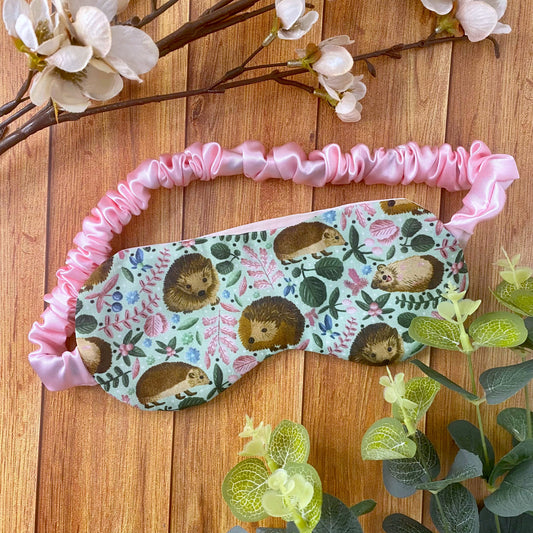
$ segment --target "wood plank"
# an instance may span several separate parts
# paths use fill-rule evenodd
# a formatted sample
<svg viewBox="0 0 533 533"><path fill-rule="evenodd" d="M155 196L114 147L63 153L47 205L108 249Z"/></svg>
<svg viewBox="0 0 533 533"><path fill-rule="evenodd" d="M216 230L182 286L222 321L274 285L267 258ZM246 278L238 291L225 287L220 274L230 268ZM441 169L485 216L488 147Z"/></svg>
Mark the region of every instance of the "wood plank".
<svg viewBox="0 0 533 533"><path fill-rule="evenodd" d="M43 414L42 459L40 475L38 527L40 531L141 531L168 532L168 501L171 488L172 415L168 413L147 413L129 408L103 392L100 387L77 389L60 393L46 393ZM108 188L112 188L146 157L157 157L160 152L181 150L184 144L183 128L185 115L185 102L169 102L164 104L96 116L79 123L61 125L53 132L49 232L49 287L54 284L53 273L63 262L73 237L81 228L81 220ZM115 250L134 245L177 239L180 232L181 210L181 191L157 191L153 197L149 212L131 223L114 244ZM187 53L183 50L164 58L159 66L146 76L144 85L128 84L122 98L182 90L186 84L185 77L175 76L175 72L186 72ZM155 39L165 35L187 18L187 3L181 3L163 16L164 24L155 23L146 29ZM136 7L141 13L149 7L146 2Z"/></svg>
<svg viewBox="0 0 533 533"><path fill-rule="evenodd" d="M315 445L310 459L321 475L324 491L333 494L350 506L366 498L376 499L378 506L374 512L360 519L365 531L378 531L384 517L394 512L401 512L417 519L421 518L421 494L400 502L390 496L384 488L381 473L381 462L363 462L360 453L361 438L374 421L390 415L390 405L383 401L383 389L378 383L380 376L385 374L385 368L351 364L338 359L308 354L306 358L304 390L304 422ZM318 127L318 147L334 141L347 151L360 141L373 148L392 147L413 140L422 145L439 145L444 141L448 82L451 48L445 44L429 49L404 52L402 60L382 58L373 61L377 71L377 78L373 78L359 65L357 70L365 75L367 94L363 100L362 121L355 124L343 124L331 109L321 104ZM355 22L350 34L355 40L355 53L360 54L387 47L399 42L410 43L430 34L432 21L422 7L409 3L409 18L422 24L406 24L404 16L395 16L389 1L380 0L370 3L354 3L351 19ZM408 188L398 187L350 185L315 190L313 208L320 209L360 201L399 197L406 197L439 214L440 191L423 185L412 185ZM345 9L336 9L335 4L326 4L324 38L347 32ZM399 364L392 367L393 372L405 372L407 378L420 374L410 364ZM384 17L375 17L375 13L392 13ZM427 363L428 351L422 357Z"/></svg>
<svg viewBox="0 0 533 533"><path fill-rule="evenodd" d="M171 531L224 532L239 523L232 515L221 496L220 488L225 475L241 458L237 455L244 442L236 436L242 430L245 414L253 416L257 424L261 421L275 425L284 418L300 422L302 406L303 353L291 351L273 357L245 376L222 395L208 404L176 414L171 509ZM268 148L296 140L308 151L314 148L316 101L292 89L271 84L235 90L224 95L202 96L190 99L187 127L187 142L215 140L225 147L231 147L250 139L259 139ZM185 192L184 238L189 238L241 224L287 214L309 211L311 204L311 190L288 183L272 182L254 183L237 176L206 183L193 183ZM251 53L271 28L271 14L258 19L214 37L202 40L190 47L189 88L195 87L218 76ZM293 49L301 43L276 42L255 60L260 63L293 57ZM204 0L191 5L194 13L201 12L213 2ZM265 525L283 524L271 519L264 521ZM256 531L250 524L240 524L248 531ZM317 40L320 28L315 27L313 35Z"/></svg>
<svg viewBox="0 0 533 533"><path fill-rule="evenodd" d="M495 60L490 42L477 44L461 43L454 48L447 133L449 143L467 146L476 139L484 141L494 153L508 153L515 157L522 178L508 189L508 199L504 210L497 218L479 225L469 243L465 254L470 273L470 287L467 297L484 300L480 312L486 312L504 309L495 300L488 290L499 282L495 261L502 256L501 247L505 247L510 254L522 253L522 264L532 265L531 230L533 220L529 206L533 193L533 185L529 178L533 170L533 157L530 146L530 134L533 121L533 72L531 61L533 26L533 7L529 2L510 3L502 21L512 26L512 34L497 37L501 46L502 58ZM464 418L477 425L475 410L455 394L444 391L438 395L428 422L428 436L438 445L443 473L447 472L457 449L445 429L452 420ZM482 406L482 419L489 438L495 447L496 457L501 456L510 446L508 434L495 424L496 415L503 407L524 405L523 395L519 394L501 406ZM461 355L438 352L432 359L432 367L469 389L470 380L465 362ZM477 376L487 368L518 363L520 358L510 351L484 349L474 355L474 369ZM445 193L442 200L442 211L448 219L461 205L462 195ZM481 483L475 483L472 488L479 501L489 493ZM426 524L431 524L427 504L424 512Z"/></svg>
<svg viewBox="0 0 533 533"><path fill-rule="evenodd" d="M2 319L0 323L0 448L0 531L32 531L35 520L38 470L41 399L41 383L27 362L27 354L34 349L27 339L28 331L43 309L41 297L44 293L45 252L47 197L48 134L44 131L0 157L0 269L0 307ZM11 39L2 27L0 34L0 54L4 66L2 83L0 87L0 100L2 104L14 98L27 73L27 59L16 50Z"/></svg>

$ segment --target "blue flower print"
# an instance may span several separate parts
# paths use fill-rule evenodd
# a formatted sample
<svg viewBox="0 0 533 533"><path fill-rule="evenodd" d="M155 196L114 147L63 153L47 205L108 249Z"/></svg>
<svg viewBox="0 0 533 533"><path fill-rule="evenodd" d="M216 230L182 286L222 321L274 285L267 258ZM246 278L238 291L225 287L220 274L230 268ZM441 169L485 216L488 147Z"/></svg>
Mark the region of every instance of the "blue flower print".
<svg viewBox="0 0 533 533"><path fill-rule="evenodd" d="M126 294L126 300L128 304L135 304L139 299L139 295L137 291L131 291Z"/></svg>
<svg viewBox="0 0 533 533"><path fill-rule="evenodd" d="M284 297L290 294L294 294L296 286L290 278L285 278L284 276L284 280L287 284L284 289L283 293Z"/></svg>
<svg viewBox="0 0 533 533"><path fill-rule="evenodd" d="M180 321L180 315L178 314L173 314L171 318L171 322L174 324L178 324Z"/></svg>
<svg viewBox="0 0 533 533"><path fill-rule="evenodd" d="M222 297L227 299L228 298L230 297L230 292L228 290L224 290L222 293Z"/></svg>
<svg viewBox="0 0 533 533"><path fill-rule="evenodd" d="M200 353L197 349L190 347L187 351L185 355L186 360L191 363L196 363L198 362L200 357Z"/></svg>
<svg viewBox="0 0 533 533"><path fill-rule="evenodd" d="M367 275L372 271L372 267L369 265L365 265L364 267L363 265L362 271L363 275Z"/></svg>
<svg viewBox="0 0 533 533"><path fill-rule="evenodd" d="M150 338L146 338L143 342L143 346L147 348L151 347L152 343L152 340Z"/></svg>
<svg viewBox="0 0 533 533"><path fill-rule="evenodd" d="M336 220L336 212L335 210L331 210L329 211L328 211L323 214L323 218L325 222L332 223Z"/></svg>
<svg viewBox="0 0 533 533"><path fill-rule="evenodd" d="M321 331L321 335L325 336L328 335L333 339L341 335L340 334L340 333L332 331L333 325L331 317L327 314L326 315L324 321L324 323L319 323L319 327Z"/></svg>
<svg viewBox="0 0 533 533"><path fill-rule="evenodd" d="M149 269L154 268L150 265L146 265L143 263L144 259L144 254L142 249L138 248L135 253L134 257L130 256L129 258L130 262L132 265L132 269L136 269L138 266L144 272Z"/></svg>

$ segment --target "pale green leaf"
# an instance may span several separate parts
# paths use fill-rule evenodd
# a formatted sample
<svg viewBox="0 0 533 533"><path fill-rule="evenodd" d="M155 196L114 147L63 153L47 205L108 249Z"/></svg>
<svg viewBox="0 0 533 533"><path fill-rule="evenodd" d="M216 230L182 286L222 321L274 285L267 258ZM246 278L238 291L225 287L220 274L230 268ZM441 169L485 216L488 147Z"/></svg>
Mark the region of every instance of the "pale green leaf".
<svg viewBox="0 0 533 533"><path fill-rule="evenodd" d="M309 502L301 512L302 516L311 531L318 524L321 517L323 498L322 487L320 478L316 470L310 465L306 463L288 463L285 468L290 476L302 476L308 482L312 484L313 488L313 495Z"/></svg>
<svg viewBox="0 0 533 533"><path fill-rule="evenodd" d="M409 335L415 340L426 345L438 348L449 350L460 351L460 336L461 332L458 324L454 322L450 322L446 320L441 320L430 317L417 317L413 319L409 328Z"/></svg>
<svg viewBox="0 0 533 533"><path fill-rule="evenodd" d="M500 303L501 303L517 313L522 314L521 310L514 307L511 303L512 294L518 290L533 290L533 278L529 278L529 279L525 281L520 289L517 289L514 283L509 283L504 281L499 284L498 285L493 293Z"/></svg>
<svg viewBox="0 0 533 533"><path fill-rule="evenodd" d="M501 311L486 314L476 319L470 326L468 331L476 346L495 347L511 347L516 346L524 342L527 337L527 330L522 319L514 314Z"/></svg>
<svg viewBox="0 0 533 533"><path fill-rule="evenodd" d="M512 270L509 270L505 271L500 271L499 273L502 279L508 283L513 284L514 284L515 278L515 274Z"/></svg>
<svg viewBox="0 0 533 533"><path fill-rule="evenodd" d="M474 300L466 299L458 302L459 309L463 319L475 313L481 304L482 300Z"/></svg>
<svg viewBox="0 0 533 533"><path fill-rule="evenodd" d="M433 402L436 395L440 389L439 382L427 377L417 377L411 379L407 382L404 397L415 404L414 408L404 408L408 417L418 423L427 411ZM395 403L393 406L393 416L404 423L404 417L401 409Z"/></svg>
<svg viewBox="0 0 533 533"><path fill-rule="evenodd" d="M506 408L497 414L497 423L511 434L514 438L520 442L526 440L527 436L527 421L526 410L522 408ZM533 412L528 413L533 427Z"/></svg>
<svg viewBox="0 0 533 533"><path fill-rule="evenodd" d="M502 367L498 367L487 370L481 374L479 380L485 392L487 404L497 404L502 402L511 397L528 384L533 377L533 359L518 364Z"/></svg>
<svg viewBox="0 0 533 533"><path fill-rule="evenodd" d="M250 458L238 463L225 477L222 487L222 492L224 499L235 516L239 519L246 522L254 522L266 518L268 515L263 508L262 502L262 498L265 492L268 488L267 483L269 473L263 462L256 458Z"/></svg>
<svg viewBox="0 0 533 533"><path fill-rule="evenodd" d="M533 290L529 289L518 289L511 294L509 303L521 311L521 315L522 314L529 316L533 316Z"/></svg>
<svg viewBox="0 0 533 533"><path fill-rule="evenodd" d="M513 516L517 516L529 511L533 511L533 458L515 466L507 475L502 482L499 488L485 499L485 506L493 513L504 517Z"/></svg>
<svg viewBox="0 0 533 533"><path fill-rule="evenodd" d="M361 455L364 460L379 460L409 458L414 456L416 451L416 445L412 440L408 438L401 423L397 420L393 418L385 418L375 422L367 431L362 439L361 450Z"/></svg>
<svg viewBox="0 0 533 533"><path fill-rule="evenodd" d="M264 509L270 516L277 517L291 516L291 509L287 506L281 493L277 491L271 490L267 490L263 495L262 500L262 504Z"/></svg>
<svg viewBox="0 0 533 533"><path fill-rule="evenodd" d="M483 468L482 463L478 456L462 448L457 454L446 479L421 483L417 485L417 489L427 490L437 494L447 487L455 483L459 483L466 480L481 476Z"/></svg>
<svg viewBox="0 0 533 533"><path fill-rule="evenodd" d="M452 302L448 301L443 301L438 304L437 309L437 313L445 319L449 321L454 321L455 315L455 308Z"/></svg>
<svg viewBox="0 0 533 533"><path fill-rule="evenodd" d="M512 469L519 464L525 461L533 459L533 439L529 439L519 443L509 452L501 458L494 468L489 479L489 484L493 486L497 478Z"/></svg>
<svg viewBox="0 0 533 533"><path fill-rule="evenodd" d="M437 495L432 494L430 502L430 515L439 533L479 533L479 519L477 506L475 498L465 487L458 483L455 483L447 487ZM437 504L437 496L443 513L441 513Z"/></svg>
<svg viewBox="0 0 533 533"><path fill-rule="evenodd" d="M533 273L533 269L532 268L523 266L525 267L520 267L515 270L515 274L517 282L521 286L531 277Z"/></svg>
<svg viewBox="0 0 533 533"><path fill-rule="evenodd" d="M268 457L274 461L279 467L283 467L288 463L306 463L310 452L310 444L308 432L305 427L301 425L288 420L284 420L273 430L268 447Z"/></svg>

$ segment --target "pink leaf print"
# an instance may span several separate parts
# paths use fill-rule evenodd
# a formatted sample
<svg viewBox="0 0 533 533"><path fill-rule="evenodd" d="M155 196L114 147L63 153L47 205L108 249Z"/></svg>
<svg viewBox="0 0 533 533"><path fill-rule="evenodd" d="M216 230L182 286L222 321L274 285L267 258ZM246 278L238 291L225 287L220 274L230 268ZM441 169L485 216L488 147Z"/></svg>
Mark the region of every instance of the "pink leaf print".
<svg viewBox="0 0 533 533"><path fill-rule="evenodd" d="M236 358L233 364L234 371L241 375L246 373L255 367L259 364L256 358L247 354L246 356L241 356Z"/></svg>
<svg viewBox="0 0 533 533"><path fill-rule="evenodd" d="M348 274L353 281L353 282L345 280L344 283L347 288L351 289L354 296L357 296L361 289L367 286L368 282L366 279L360 277L354 269L349 269Z"/></svg>
<svg viewBox="0 0 533 533"><path fill-rule="evenodd" d="M257 260L259 260L259 258L255 252L249 247L248 246L244 246L243 249L243 251L251 257Z"/></svg>
<svg viewBox="0 0 533 533"><path fill-rule="evenodd" d="M394 241L398 236L400 232L399 227L394 224L391 220L375 220L370 226L370 232L373 237L377 239L377 241L383 244L388 244Z"/></svg>
<svg viewBox="0 0 533 533"><path fill-rule="evenodd" d="M254 287L260 289L264 289L273 287L272 282L266 279L261 279L263 280L256 280L254 283Z"/></svg>
<svg viewBox="0 0 533 533"><path fill-rule="evenodd" d="M221 318L222 323L227 325L234 326L238 323L237 319L231 316L227 315L222 315Z"/></svg>
<svg viewBox="0 0 533 533"><path fill-rule="evenodd" d="M347 221L347 219L345 213L343 212L341 216L341 229L344 230L346 229Z"/></svg>
<svg viewBox="0 0 533 533"><path fill-rule="evenodd" d="M217 321L217 316L209 318L207 317L203 317L202 320L203 325L206 326L212 325L216 323Z"/></svg>
<svg viewBox="0 0 533 533"><path fill-rule="evenodd" d="M357 206L356 205L355 211L356 217L360 225L364 228L366 227L366 221L365 216L361 209Z"/></svg>
<svg viewBox="0 0 533 533"><path fill-rule="evenodd" d="M373 216L376 212L376 211L372 206L372 205L365 202L361 204L364 210L371 216Z"/></svg>
<svg viewBox="0 0 533 533"><path fill-rule="evenodd" d="M247 288L247 278L244 276L239 286L239 296L241 296L246 292Z"/></svg>
<svg viewBox="0 0 533 533"><path fill-rule="evenodd" d="M139 359L136 359L133 365L132 370L132 377L134 380L137 376L139 372L140 368L140 363Z"/></svg>
<svg viewBox="0 0 533 533"><path fill-rule="evenodd" d="M227 311L232 312L239 312L239 309L232 305L224 302L220 302L221 307Z"/></svg>
<svg viewBox="0 0 533 533"><path fill-rule="evenodd" d="M244 258L241 259L241 264L246 267L248 267L247 272L254 280L254 287L259 289L268 288L273 288L274 282L284 275L278 268L275 260L271 259L269 261L269 255L266 248L261 248L258 256L252 249L247 246L243 247L243 251L250 256L252 260Z"/></svg>
<svg viewBox="0 0 533 533"><path fill-rule="evenodd" d="M236 339L237 335L234 329L230 329L223 326L233 326L237 324L237 319L230 315L223 314L219 307L217 316L208 319L204 318L203 321L204 325L209 325L210 327L204 331L204 339L210 339L208 348L205 353L204 359L205 367L210 368L211 362L211 358L218 352L222 361L228 365L230 362L226 348L235 353L238 348L232 339ZM221 302L221 306L224 311L238 313L240 310L228 303Z"/></svg>
<svg viewBox="0 0 533 533"><path fill-rule="evenodd" d="M307 339L295 348L297 350L305 350L309 344L311 340Z"/></svg>
<svg viewBox="0 0 533 533"><path fill-rule="evenodd" d="M169 326L168 322L165 316L160 313L156 313L156 314L148 318L145 323L144 327L144 331L148 337L155 337L167 331Z"/></svg>

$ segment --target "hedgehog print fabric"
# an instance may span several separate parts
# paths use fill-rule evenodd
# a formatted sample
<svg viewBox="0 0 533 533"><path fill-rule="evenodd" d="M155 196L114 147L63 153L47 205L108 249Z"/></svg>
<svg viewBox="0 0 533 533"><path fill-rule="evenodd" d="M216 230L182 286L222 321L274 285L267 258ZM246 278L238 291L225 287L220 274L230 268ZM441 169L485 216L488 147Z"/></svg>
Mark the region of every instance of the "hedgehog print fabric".
<svg viewBox="0 0 533 533"><path fill-rule="evenodd" d="M290 348L317 352L360 363L383 365L407 359L424 347L411 339L407 331L413 317L434 314L449 281L465 290L469 278L460 245L433 214L406 199L395 199L376 202L358 203L290 218L269 221L268 229L246 231L246 227L219 234L186 241L123 250L105 262L91 275L78 295L76 311L77 347L87 369L104 389L122 401L143 409L176 410L203 403L220 393L269 356Z"/></svg>

